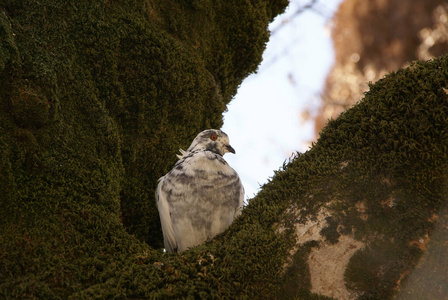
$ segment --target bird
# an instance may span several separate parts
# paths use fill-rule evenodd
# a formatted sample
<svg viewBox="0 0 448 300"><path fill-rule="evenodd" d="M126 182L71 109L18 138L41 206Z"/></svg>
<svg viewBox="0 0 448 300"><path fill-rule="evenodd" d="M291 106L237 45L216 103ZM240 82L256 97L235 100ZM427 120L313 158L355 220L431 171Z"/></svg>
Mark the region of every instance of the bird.
<svg viewBox="0 0 448 300"><path fill-rule="evenodd" d="M155 196L163 234L165 252L181 252L201 244L225 230L242 211L244 200L244 188L236 171L224 160L223 155L227 153L236 153L234 149L230 144L227 134L220 130L210 129L201 132L195 137L187 151L180 149L181 154L177 155L178 159L173 168L165 175L159 178Z"/></svg>

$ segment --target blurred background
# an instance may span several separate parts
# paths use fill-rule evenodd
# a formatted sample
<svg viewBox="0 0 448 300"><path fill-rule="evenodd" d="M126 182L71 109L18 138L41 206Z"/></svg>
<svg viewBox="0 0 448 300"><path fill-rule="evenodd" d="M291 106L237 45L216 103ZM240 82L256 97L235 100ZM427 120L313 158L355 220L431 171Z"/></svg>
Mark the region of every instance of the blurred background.
<svg viewBox="0 0 448 300"><path fill-rule="evenodd" d="M330 118L336 118L339 114L359 101L368 89L368 83L377 81L390 71L405 67L414 60L426 60L448 52L448 2L443 0L304 0L292 0L287 10L270 25L271 36L257 73L246 78L225 114L223 130L229 135L231 144L236 150L236 155L226 154L226 160L239 174L245 187L247 200L252 198L263 184L296 152L305 152L318 137L321 130Z"/></svg>

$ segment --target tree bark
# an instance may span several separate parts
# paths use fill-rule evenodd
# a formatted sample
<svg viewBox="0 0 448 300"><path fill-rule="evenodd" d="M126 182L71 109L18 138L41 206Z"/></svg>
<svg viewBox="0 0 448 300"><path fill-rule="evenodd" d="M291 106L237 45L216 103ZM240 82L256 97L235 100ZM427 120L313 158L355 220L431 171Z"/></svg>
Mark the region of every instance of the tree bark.
<svg viewBox="0 0 448 300"><path fill-rule="evenodd" d="M17 2L0 6L1 77L0 144L1 231L0 236L0 294L6 298L206 298L392 298L402 288L402 295L419 295L428 285L410 286L435 267L432 295L445 297L446 233L448 118L448 55L426 62L413 63L409 68L392 73L370 87L363 100L324 128L317 143L307 153L299 154L284 166L249 204L229 229L211 241L181 254L165 254L161 248L161 234L153 198L156 179L172 165L178 148L185 146L200 129L220 126L223 111L242 79L257 67L267 38L266 26L286 5L282 2L180 2L168 4L136 1L125 5L113 2Z"/></svg>

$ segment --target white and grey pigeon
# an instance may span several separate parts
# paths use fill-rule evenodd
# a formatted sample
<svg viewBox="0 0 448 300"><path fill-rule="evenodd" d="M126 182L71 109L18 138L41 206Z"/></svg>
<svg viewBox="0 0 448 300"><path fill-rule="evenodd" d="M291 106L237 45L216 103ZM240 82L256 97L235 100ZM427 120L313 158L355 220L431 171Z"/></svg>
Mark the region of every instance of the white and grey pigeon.
<svg viewBox="0 0 448 300"><path fill-rule="evenodd" d="M244 196L244 189L237 173L224 159L223 155L228 152L235 153L234 149L230 146L228 135L219 130L209 129L198 134L187 151L180 149L181 155L177 155L179 159L175 164L172 170L159 179L159 183L156 192L156 202L160 217L164 239L164 245L167 252L180 252L200 244L224 231L242 211Z"/></svg>

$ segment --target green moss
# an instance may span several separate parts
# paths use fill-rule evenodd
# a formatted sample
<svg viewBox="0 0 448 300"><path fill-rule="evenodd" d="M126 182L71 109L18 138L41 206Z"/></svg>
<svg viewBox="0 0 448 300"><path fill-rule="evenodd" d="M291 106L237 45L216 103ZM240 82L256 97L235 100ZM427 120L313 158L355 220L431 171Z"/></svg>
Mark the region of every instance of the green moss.
<svg viewBox="0 0 448 300"><path fill-rule="evenodd" d="M319 247L318 242L312 241L302 244L292 257L291 265L284 274L283 279L284 283L280 293L277 295L278 299L331 299L327 297L320 296L310 293L311 285L311 281L307 259L313 247Z"/></svg>
<svg viewBox="0 0 448 300"><path fill-rule="evenodd" d="M447 56L393 73L373 85L363 101L327 125L314 147L285 165L251 202L231 228L212 241L182 254L164 254L160 249L162 239L153 197L157 179L172 166L178 148L187 146L197 132L207 127L220 127L224 110L244 76L256 70L267 36L266 25L285 6L284 2L220 1L129 1L125 3L80 1L12 1L0 5L0 77L3 83L0 87L0 209L3 213L0 223L0 294L6 298L161 298L174 297L271 298L280 296L285 277L293 297L319 297L308 292L308 271L299 267L304 265L305 247L294 258L293 268L283 276L283 267L294 244L294 224L313 217L324 205L333 215L330 224L322 233L335 243L338 235L350 232L370 245L374 251L357 252L346 271L347 285L365 297L380 295L387 297L395 293L397 277L413 269L422 253L411 241L433 230L435 215L446 200L448 116L446 88L448 64ZM369 259L386 269L400 268L386 276L374 274ZM365 202L367 219L355 208L357 202ZM298 217L285 212L292 205L301 209ZM295 291L293 282L299 277L303 279ZM379 284L367 285L370 279ZM274 229L284 227L281 234Z"/></svg>
<svg viewBox="0 0 448 300"><path fill-rule="evenodd" d="M179 294L185 290L194 295L205 292L187 285L178 292L171 292L171 286L190 279L170 275L169 270L160 267L148 268L151 264L178 267L181 263L157 250L163 243L153 195L157 179L171 167L179 148L184 148L201 129L222 126L222 114L243 78L256 70L268 37L267 24L286 7L286 1L240 2L129 1L125 2L47 1L11 1L0 5L0 155L0 207L5 217L1 219L0 250L0 289L2 297L57 298L98 296L157 295ZM197 274L197 266L187 264L182 274Z"/></svg>
<svg viewBox="0 0 448 300"><path fill-rule="evenodd" d="M405 279L400 289L397 299L444 299L448 293L448 275L446 271L446 260L448 253L448 249L446 246L448 242L448 207L446 204L437 216L437 224L430 237L429 244L427 239L418 242L422 249L427 250L413 272Z"/></svg>
<svg viewBox="0 0 448 300"><path fill-rule="evenodd" d="M361 250L354 254L350 261L345 274L345 279L347 283L347 287L358 292L362 295L359 299L392 299L396 291L396 285L402 275L409 270L409 264L422 254L416 249L410 253L398 245L394 241L378 240L371 243L368 248Z"/></svg>
<svg viewBox="0 0 448 300"><path fill-rule="evenodd" d="M448 134L446 123L448 119L448 97L446 92L448 75L448 56L424 63L417 62L407 69L392 73L373 85L362 101L325 127L318 141L309 152L292 161L283 173L278 173L271 184L277 193L283 193L278 199L295 199L303 218L312 217L318 207L325 206L332 214L327 227L320 232L330 244L337 242L339 234L353 232L356 238L365 242L368 246L354 255L347 268L345 277L348 287L358 292L361 298L390 299L397 291L398 283L410 273L423 253L415 241L431 233L435 225L434 217L447 199L447 160ZM289 190L282 190L287 185Z"/></svg>
<svg viewBox="0 0 448 300"><path fill-rule="evenodd" d="M320 234L325 237L326 241L331 244L335 244L339 241L338 240L341 235L339 225L339 220L336 219L331 217L327 217L325 220L328 225L324 228L321 230Z"/></svg>

